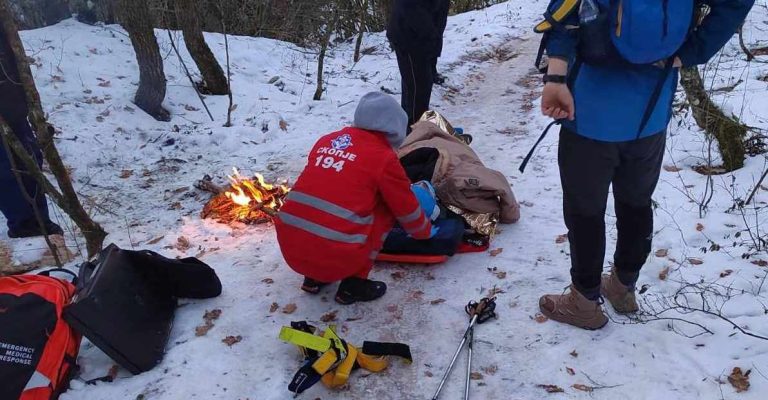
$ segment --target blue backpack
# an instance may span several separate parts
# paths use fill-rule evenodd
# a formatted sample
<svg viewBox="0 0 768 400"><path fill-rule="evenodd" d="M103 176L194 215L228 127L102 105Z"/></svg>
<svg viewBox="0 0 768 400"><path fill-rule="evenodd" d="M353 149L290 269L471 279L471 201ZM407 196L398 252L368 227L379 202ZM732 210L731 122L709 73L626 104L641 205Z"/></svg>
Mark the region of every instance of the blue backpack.
<svg viewBox="0 0 768 400"><path fill-rule="evenodd" d="M578 52L582 62L595 65L608 66L620 66L624 64L651 64L672 59L687 38L693 25L694 7L694 0L581 0L587 5L598 6L599 12L588 21L582 20L579 25L579 37Z"/></svg>
<svg viewBox="0 0 768 400"><path fill-rule="evenodd" d="M540 61L545 49L549 31L578 29L578 53L580 61L590 64L604 66L612 66L652 64L672 58L686 40L693 26L694 12L698 0L561 0L554 9L548 9L544 16L545 20L535 27L534 32L545 34L536 64L540 68ZM581 17L578 26L567 26L564 21L575 12L578 14L582 1L587 6L597 7L597 12L585 22Z"/></svg>

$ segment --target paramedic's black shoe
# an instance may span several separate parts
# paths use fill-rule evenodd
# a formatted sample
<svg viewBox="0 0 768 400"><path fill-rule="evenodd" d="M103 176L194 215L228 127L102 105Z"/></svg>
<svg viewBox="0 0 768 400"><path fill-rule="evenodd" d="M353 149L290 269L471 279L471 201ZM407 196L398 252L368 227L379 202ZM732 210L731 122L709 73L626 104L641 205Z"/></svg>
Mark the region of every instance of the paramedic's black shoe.
<svg viewBox="0 0 768 400"><path fill-rule="evenodd" d="M304 281L300 289L311 294L315 294L319 293L322 288L329 284L323 282L317 281L307 277L305 277Z"/></svg>
<svg viewBox="0 0 768 400"><path fill-rule="evenodd" d="M435 73L433 77L433 83L437 85L442 85L446 82L447 78L443 75L439 73Z"/></svg>
<svg viewBox="0 0 768 400"><path fill-rule="evenodd" d="M366 302L375 300L381 297L386 293L387 287L384 282L375 281L353 277L342 280L339 286L335 299L337 303L344 305L352 304L359 301Z"/></svg>
<svg viewBox="0 0 768 400"><path fill-rule="evenodd" d="M37 221L31 221L28 223L8 230L7 234L9 238L27 238L43 236L43 233ZM49 236L58 235L63 235L63 231L61 227L52 221L47 221L45 227L45 231Z"/></svg>

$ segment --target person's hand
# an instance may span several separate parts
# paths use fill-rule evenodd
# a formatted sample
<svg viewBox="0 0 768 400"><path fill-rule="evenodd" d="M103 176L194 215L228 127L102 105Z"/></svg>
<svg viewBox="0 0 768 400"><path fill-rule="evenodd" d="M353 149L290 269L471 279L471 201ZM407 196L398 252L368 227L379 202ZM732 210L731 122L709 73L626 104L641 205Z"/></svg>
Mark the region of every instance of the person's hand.
<svg viewBox="0 0 768 400"><path fill-rule="evenodd" d="M544 87L542 95L542 114L557 120L564 119L575 120L575 111L574 100L571 92L567 85L558 83L548 82Z"/></svg>

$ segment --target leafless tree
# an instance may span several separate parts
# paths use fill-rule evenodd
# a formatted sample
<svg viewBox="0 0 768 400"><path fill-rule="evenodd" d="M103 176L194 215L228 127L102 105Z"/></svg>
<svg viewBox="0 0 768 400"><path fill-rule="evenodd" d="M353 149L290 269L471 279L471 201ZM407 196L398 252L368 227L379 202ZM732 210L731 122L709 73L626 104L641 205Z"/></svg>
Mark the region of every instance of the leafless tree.
<svg viewBox="0 0 768 400"><path fill-rule="evenodd" d="M203 92L218 95L224 95L228 94L229 90L228 82L223 70L205 41L199 16L199 14L202 10L199 6L197 0L175 0L175 8L177 20L183 34L186 47L199 69L203 79Z"/></svg>
<svg viewBox="0 0 768 400"><path fill-rule="evenodd" d="M139 86L134 99L135 104L144 111L159 121L170 121L170 113L161 106L166 94L166 81L162 59L154 30L153 18L149 8L147 0L119 0L119 13L121 24L129 34L136 56L140 72Z"/></svg>

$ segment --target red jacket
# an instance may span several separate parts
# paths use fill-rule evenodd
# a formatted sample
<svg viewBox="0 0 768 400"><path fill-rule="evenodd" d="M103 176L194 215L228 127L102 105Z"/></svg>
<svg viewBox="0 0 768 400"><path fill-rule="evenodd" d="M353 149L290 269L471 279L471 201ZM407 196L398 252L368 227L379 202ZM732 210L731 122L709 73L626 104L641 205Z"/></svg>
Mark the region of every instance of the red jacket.
<svg viewBox="0 0 768 400"><path fill-rule="evenodd" d="M278 241L287 264L298 273L322 282L332 282L352 276L366 276L396 220L416 239L428 239L432 226L411 190L409 181L393 149L383 134L352 128L347 128L321 138L310 152L307 165L289 194L275 221Z"/></svg>

